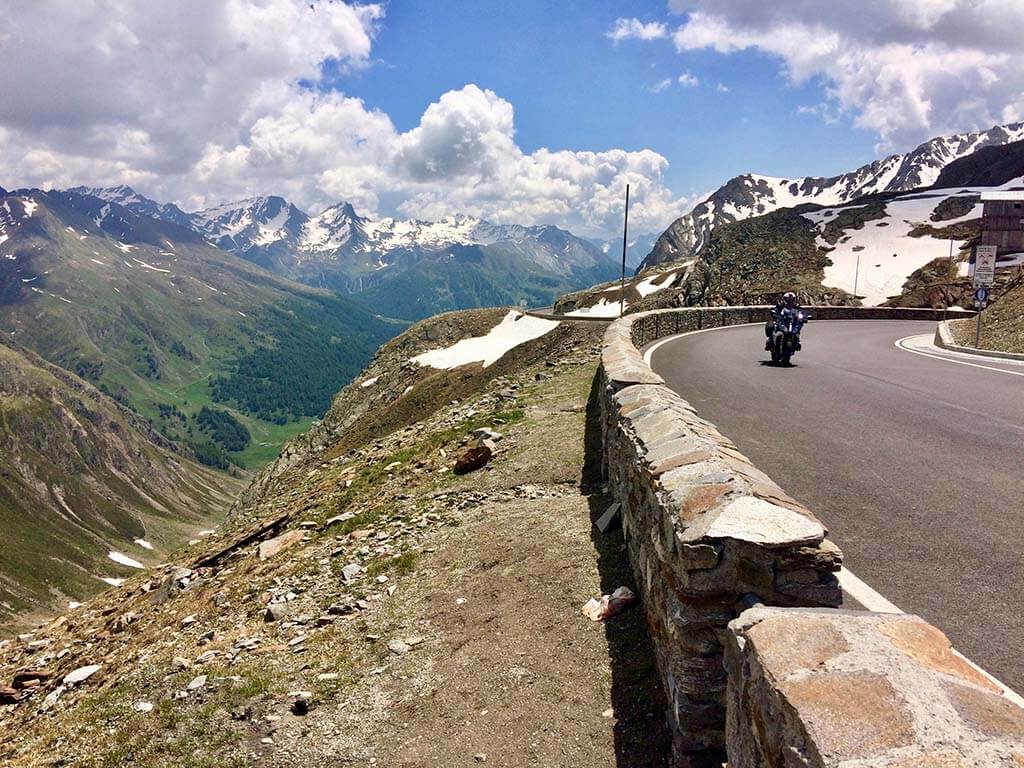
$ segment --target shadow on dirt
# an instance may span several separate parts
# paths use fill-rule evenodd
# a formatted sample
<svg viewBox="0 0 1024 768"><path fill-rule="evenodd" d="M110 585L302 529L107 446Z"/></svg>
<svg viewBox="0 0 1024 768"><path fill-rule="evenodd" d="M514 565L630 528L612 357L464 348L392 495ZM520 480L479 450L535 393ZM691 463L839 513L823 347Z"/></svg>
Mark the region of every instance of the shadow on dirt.
<svg viewBox="0 0 1024 768"><path fill-rule="evenodd" d="M614 734L617 765L621 768L652 768L670 765L671 737L665 720L666 702L655 663L655 658L642 607L638 605L604 623L612 672L612 706L614 710ZM607 595L623 584L638 593L619 525L602 535L594 524L613 501L602 492L600 405L597 398L600 379L595 377L587 404L585 438L585 456L580 486L581 492L588 497L591 519L591 536L598 559L602 593Z"/></svg>

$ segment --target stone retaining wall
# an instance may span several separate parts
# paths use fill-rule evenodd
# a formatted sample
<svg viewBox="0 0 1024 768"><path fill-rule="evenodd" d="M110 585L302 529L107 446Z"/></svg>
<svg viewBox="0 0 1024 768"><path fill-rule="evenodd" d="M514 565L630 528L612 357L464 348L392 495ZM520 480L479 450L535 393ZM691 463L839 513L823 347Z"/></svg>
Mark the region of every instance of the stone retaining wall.
<svg viewBox="0 0 1024 768"><path fill-rule="evenodd" d="M601 367L603 463L611 494L622 504L623 527L633 568L641 593L667 697L676 766L720 766L727 753L771 754L772 736L784 721L773 714L767 694L754 686L754 677L731 678L746 668L743 631L729 625L752 601L775 606L839 606L843 600L836 576L842 557L821 522L758 469L644 362L640 348L655 340L686 331L764 321L768 307L664 309L628 316L611 324L605 334ZM817 319L940 319L941 313L930 310L822 307L810 309ZM758 756L738 765L835 765L839 763L791 756L763 761ZM804 723L804 709L783 696L776 701L795 724ZM745 702L744 714L732 713L726 743L727 686L732 686L729 702ZM725 648L732 649L731 676L726 675ZM747 744L768 744L758 753Z"/></svg>

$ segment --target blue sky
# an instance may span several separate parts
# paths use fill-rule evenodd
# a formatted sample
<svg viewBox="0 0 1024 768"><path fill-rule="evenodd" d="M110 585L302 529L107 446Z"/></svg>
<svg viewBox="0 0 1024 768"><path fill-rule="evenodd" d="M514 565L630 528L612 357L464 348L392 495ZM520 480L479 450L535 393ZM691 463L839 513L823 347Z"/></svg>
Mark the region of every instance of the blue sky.
<svg viewBox="0 0 1024 768"><path fill-rule="evenodd" d="M854 126L848 115L829 125L816 115L799 113L797 109L821 102L822 86L817 79L795 87L782 75L778 58L752 50L725 57L705 50L678 54L670 40L612 42L606 35L619 17L636 17L644 21L669 19L664 2L565 1L521 0L511 3L411 0L390 2L375 43L373 62L367 69L331 75L324 84L357 96L388 113L400 131L415 127L425 108L441 93L473 83L496 92L515 106L517 141L526 152L541 148L601 151L615 146L629 150L652 149L669 159L666 183L680 196L711 191L730 177L750 171L779 176L833 175L875 159L876 133ZM699 79L696 87L683 87L675 81L685 71ZM656 94L652 89L666 78L673 84Z"/></svg>
<svg viewBox="0 0 1024 768"><path fill-rule="evenodd" d="M583 235L614 236L620 225L623 187L631 184L631 220L639 231L660 231L726 180L745 171L784 177L839 174L890 152L907 151L926 139L1023 119L1024 3L999 0L643 0L630 3L612 0L397 0L357 4L334 0L206 0L182 5L179 0L93 0L89 3L17 3L4 19L0 63L6 77L0 112L0 164L4 187L130 184L151 197L191 210L257 195L280 194L312 213L345 199L365 215L435 219L462 212L501 223L556 224Z"/></svg>

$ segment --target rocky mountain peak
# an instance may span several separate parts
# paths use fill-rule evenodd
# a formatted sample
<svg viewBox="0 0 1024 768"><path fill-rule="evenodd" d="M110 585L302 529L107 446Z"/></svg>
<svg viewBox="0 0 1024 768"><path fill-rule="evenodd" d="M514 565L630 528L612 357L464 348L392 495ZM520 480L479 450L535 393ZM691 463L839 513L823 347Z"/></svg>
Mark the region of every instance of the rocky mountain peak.
<svg viewBox="0 0 1024 768"><path fill-rule="evenodd" d="M1024 139L1024 123L1012 123L977 132L970 132L931 139L905 154L892 155L866 164L852 171L832 177L801 177L786 179L748 173L732 178L685 215L676 220L661 236L640 266L640 270L671 260L693 257L706 244L712 230L720 225L761 215L783 208L809 203L824 205L839 205L869 194L907 191L933 185L947 165L984 147L997 146Z"/></svg>

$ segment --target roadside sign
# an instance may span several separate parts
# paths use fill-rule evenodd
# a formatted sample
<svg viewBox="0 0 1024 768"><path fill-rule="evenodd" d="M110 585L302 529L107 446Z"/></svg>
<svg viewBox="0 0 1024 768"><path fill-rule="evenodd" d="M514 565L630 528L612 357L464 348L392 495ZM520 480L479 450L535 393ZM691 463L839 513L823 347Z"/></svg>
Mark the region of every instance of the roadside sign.
<svg viewBox="0 0 1024 768"><path fill-rule="evenodd" d="M980 302L987 302L990 293L988 287L981 285L976 288L974 292L974 297L975 301Z"/></svg>
<svg viewBox="0 0 1024 768"><path fill-rule="evenodd" d="M990 286L994 282L994 278L996 262L996 246L976 246L975 253L974 286Z"/></svg>

